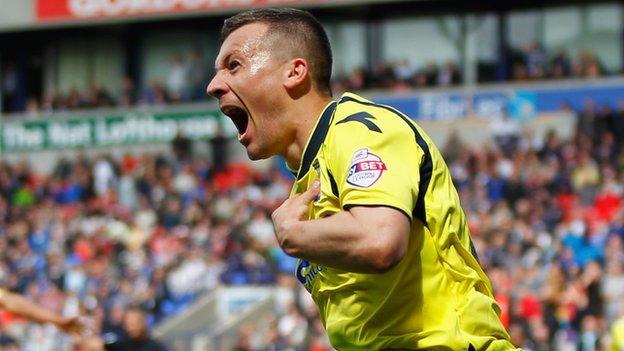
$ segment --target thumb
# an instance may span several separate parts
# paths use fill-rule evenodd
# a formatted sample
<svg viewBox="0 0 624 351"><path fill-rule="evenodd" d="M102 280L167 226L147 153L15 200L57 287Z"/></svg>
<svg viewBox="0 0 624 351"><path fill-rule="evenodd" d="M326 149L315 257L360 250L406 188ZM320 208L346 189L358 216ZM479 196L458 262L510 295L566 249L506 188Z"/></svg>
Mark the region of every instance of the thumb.
<svg viewBox="0 0 624 351"><path fill-rule="evenodd" d="M306 204L310 202L316 198L320 191L320 182L317 178L308 189L299 196L302 202Z"/></svg>

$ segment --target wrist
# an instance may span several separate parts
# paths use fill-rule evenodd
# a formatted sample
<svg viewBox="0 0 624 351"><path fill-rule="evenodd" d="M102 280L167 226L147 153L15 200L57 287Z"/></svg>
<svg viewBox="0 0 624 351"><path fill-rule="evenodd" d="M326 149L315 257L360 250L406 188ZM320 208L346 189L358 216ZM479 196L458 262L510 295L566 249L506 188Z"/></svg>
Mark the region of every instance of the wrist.
<svg viewBox="0 0 624 351"><path fill-rule="evenodd" d="M298 240L301 236L302 231L304 222L297 220L288 220L283 223L281 230L282 231L278 237L278 242L283 251L289 255L295 257L299 257L300 251L300 244Z"/></svg>

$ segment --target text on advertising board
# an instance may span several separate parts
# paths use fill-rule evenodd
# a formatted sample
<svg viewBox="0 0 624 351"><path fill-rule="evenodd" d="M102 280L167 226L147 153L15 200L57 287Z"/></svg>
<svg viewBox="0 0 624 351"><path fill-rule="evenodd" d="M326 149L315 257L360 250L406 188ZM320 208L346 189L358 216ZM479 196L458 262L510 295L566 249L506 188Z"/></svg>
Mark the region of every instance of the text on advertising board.
<svg viewBox="0 0 624 351"><path fill-rule="evenodd" d="M328 1L326 0L36 0L36 13L38 21L56 21L93 18L110 18L132 16L141 16L190 12L248 8L253 7L291 4L292 5Z"/></svg>

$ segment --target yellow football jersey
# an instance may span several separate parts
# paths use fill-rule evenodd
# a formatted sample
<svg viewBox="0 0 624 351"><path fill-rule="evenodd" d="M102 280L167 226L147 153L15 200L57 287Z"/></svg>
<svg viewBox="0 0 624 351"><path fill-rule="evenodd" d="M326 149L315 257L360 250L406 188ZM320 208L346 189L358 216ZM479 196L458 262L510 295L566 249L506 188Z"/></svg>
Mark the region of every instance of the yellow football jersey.
<svg viewBox="0 0 624 351"><path fill-rule="evenodd" d="M375 104L353 94L345 93L339 101L330 103L325 109L307 143L291 196L305 191L315 179L320 179L321 191L310 207L309 219L321 218L355 206L388 206L403 212L411 221L409 247L400 263L385 273L377 274L353 273L301 260L297 263L296 276L310 293L319 308L321 317L333 346L340 351L397 349L466 350L515 350L499 318L500 310L493 297L491 285L473 252L465 217L448 169L430 138L410 119L390 107Z"/></svg>
<svg viewBox="0 0 624 351"><path fill-rule="evenodd" d="M624 317L619 318L621 319L616 320L613 324L611 328L611 343L608 351L624 351Z"/></svg>

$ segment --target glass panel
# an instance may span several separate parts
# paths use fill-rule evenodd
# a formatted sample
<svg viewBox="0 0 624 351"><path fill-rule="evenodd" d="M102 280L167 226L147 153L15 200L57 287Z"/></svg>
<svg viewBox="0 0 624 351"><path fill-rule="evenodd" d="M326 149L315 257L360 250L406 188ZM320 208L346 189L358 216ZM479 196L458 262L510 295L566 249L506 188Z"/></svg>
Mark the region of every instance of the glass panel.
<svg viewBox="0 0 624 351"><path fill-rule="evenodd" d="M91 63L89 61L89 41L82 38L73 38L60 41L58 53L58 81L57 85L58 93L64 95L75 89L79 91L86 91L89 87L89 68Z"/></svg>
<svg viewBox="0 0 624 351"><path fill-rule="evenodd" d="M529 46L532 42L539 42L541 39L540 27L541 29L541 16L539 11L535 10L530 11L514 12L510 12L507 22L507 36L510 46L517 49Z"/></svg>
<svg viewBox="0 0 624 351"><path fill-rule="evenodd" d="M92 59L93 65L92 70L93 80L106 92L116 98L119 93L123 75L124 56L121 42L112 38L106 38L108 39L96 40L92 51Z"/></svg>
<svg viewBox="0 0 624 351"><path fill-rule="evenodd" d="M356 21L349 21L345 22L331 22L323 23L332 47L334 64L333 65L333 74L338 76L349 73L357 69L366 65L366 38L365 23Z"/></svg>
<svg viewBox="0 0 624 351"><path fill-rule="evenodd" d="M201 73L191 75L189 71L194 54L201 50L200 44L202 37L200 32L186 31L176 31L174 32L163 32L147 34L144 38L142 49L143 51L142 60L143 74L141 83L143 87L149 87L158 84L162 85L173 99L179 99L186 100L190 99L193 93L191 84L191 76L204 76L207 74ZM206 70L206 64L202 62L200 65L202 70Z"/></svg>
<svg viewBox="0 0 624 351"><path fill-rule="evenodd" d="M421 69L430 64L438 65L450 61L457 63L459 59L458 48L454 42L459 34L460 24L457 15L432 18L418 18L394 19L383 22L382 38L385 60L389 62L398 62L406 60L413 69Z"/></svg>
<svg viewBox="0 0 624 351"><path fill-rule="evenodd" d="M578 76L587 76L595 75L593 62L597 62L597 66L601 74L618 73L622 67L622 48L621 29L623 24L622 19L622 8L620 4L613 3L585 6L553 8L544 10L544 44L546 52L551 56L558 52L566 52L569 56L572 67L572 74Z"/></svg>

